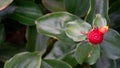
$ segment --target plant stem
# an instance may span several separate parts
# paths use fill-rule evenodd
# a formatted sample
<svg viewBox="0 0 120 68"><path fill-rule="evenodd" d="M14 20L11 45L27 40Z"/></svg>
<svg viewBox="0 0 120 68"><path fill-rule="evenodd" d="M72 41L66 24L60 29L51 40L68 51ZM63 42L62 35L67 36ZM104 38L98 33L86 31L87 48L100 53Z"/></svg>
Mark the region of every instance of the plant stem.
<svg viewBox="0 0 120 68"><path fill-rule="evenodd" d="M46 51L43 55L42 58L43 58L50 53L53 48L55 43L57 40L52 38L51 37L48 41L48 45L46 49Z"/></svg>

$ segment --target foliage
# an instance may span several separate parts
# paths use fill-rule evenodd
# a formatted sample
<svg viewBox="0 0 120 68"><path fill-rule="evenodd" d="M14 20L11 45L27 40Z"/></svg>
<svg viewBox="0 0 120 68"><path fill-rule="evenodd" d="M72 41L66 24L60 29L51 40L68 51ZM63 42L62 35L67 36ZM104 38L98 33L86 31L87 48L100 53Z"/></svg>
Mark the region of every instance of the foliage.
<svg viewBox="0 0 120 68"><path fill-rule="evenodd" d="M0 64L1 68L55 68L119 68L120 49L120 43L119 45L120 37L120 26L119 28L120 24L119 25L120 19L120 6L119 8L120 1L118 0L0 0ZM94 44L89 41L88 40L88 32L94 29L98 29L104 27L105 26L109 26L109 28L107 32L102 35L103 37L103 41L98 44ZM102 29L103 32L106 29ZM99 38L94 38L97 39Z"/></svg>

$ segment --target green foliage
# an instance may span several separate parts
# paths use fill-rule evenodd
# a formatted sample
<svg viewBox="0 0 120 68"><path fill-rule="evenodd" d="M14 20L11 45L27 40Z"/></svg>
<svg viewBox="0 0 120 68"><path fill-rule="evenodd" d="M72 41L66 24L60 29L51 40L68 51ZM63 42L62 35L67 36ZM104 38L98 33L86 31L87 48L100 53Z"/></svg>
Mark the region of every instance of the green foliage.
<svg viewBox="0 0 120 68"><path fill-rule="evenodd" d="M86 35L83 33L89 33L87 32L91 29L91 25L80 19L72 21L71 21L66 24L66 28L65 31L67 36L75 41L81 41L86 39Z"/></svg>
<svg viewBox="0 0 120 68"><path fill-rule="evenodd" d="M41 68L72 68L70 65L62 61L59 60L44 60L46 62L46 64L48 64L50 67L47 66L47 65L43 64L45 66ZM47 66L47 67L46 67Z"/></svg>
<svg viewBox="0 0 120 68"><path fill-rule="evenodd" d="M110 30L106 33L104 38L105 38L103 43L101 43L101 47L103 50L103 54L107 56L108 58L113 59L118 59L120 55L119 51L120 53L120 44L118 43L120 38L120 34L116 31L112 29L108 29Z"/></svg>
<svg viewBox="0 0 120 68"><path fill-rule="evenodd" d="M39 6L32 2L28 1L16 1L15 8L12 14L10 14L10 18L11 18L18 21L23 24L26 25L35 25L34 21L39 17L43 15Z"/></svg>
<svg viewBox="0 0 120 68"><path fill-rule="evenodd" d="M5 34L4 36L5 32L4 25L2 24L0 24L0 47L4 41L4 38Z"/></svg>
<svg viewBox="0 0 120 68"><path fill-rule="evenodd" d="M69 44L74 44L74 43L70 38L65 35L65 32L66 24L72 20L76 20L79 19L79 18L71 14L64 12L58 12L54 13L48 14L44 16L37 19L36 21L37 31L40 33L47 35L51 37L53 37L62 41Z"/></svg>
<svg viewBox="0 0 120 68"><path fill-rule="evenodd" d="M42 0L44 6L49 10L53 12L60 11L66 11L81 17L85 16L86 12L87 13L89 6L89 1L91 0ZM69 3L68 4L68 2L69 2Z"/></svg>
<svg viewBox="0 0 120 68"><path fill-rule="evenodd" d="M93 26L102 27L102 26L106 26L107 24L106 19L100 15L98 13L93 21Z"/></svg>
<svg viewBox="0 0 120 68"><path fill-rule="evenodd" d="M24 52L22 53L16 54L16 55L7 61L4 67L5 68L40 68L41 64L41 57L38 53L34 53Z"/></svg>
<svg viewBox="0 0 120 68"><path fill-rule="evenodd" d="M0 62L4 63L4 68L120 68L116 66L120 64L119 61L118 63L120 56L120 43L119 45L120 37L120 26L119 28L120 24L119 25L120 19L120 6L119 8L120 1L118 0L64 0L25 0L27 1L21 0L0 0ZM89 39L88 34L90 30L94 28L98 29L102 26L108 26L110 27L108 31L104 34L103 41L99 44L96 45L89 42L88 37Z"/></svg>
<svg viewBox="0 0 120 68"><path fill-rule="evenodd" d="M79 45L78 43L75 53L75 57L77 61L81 64L83 64L84 61L88 58L89 58L90 53L92 49L92 45L91 45L88 43L80 43Z"/></svg>

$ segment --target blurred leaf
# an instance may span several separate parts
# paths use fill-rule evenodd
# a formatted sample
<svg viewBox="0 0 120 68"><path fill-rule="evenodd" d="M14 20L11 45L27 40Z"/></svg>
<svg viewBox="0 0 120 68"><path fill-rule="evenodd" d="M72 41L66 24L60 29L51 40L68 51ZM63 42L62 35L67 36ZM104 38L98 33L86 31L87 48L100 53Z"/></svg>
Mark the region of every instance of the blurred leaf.
<svg viewBox="0 0 120 68"><path fill-rule="evenodd" d="M115 2L111 5L111 6L109 10L109 14L111 22L110 22L109 26L113 27L111 28L116 28L116 29L120 27L120 9L119 4L120 6L120 1L119 0Z"/></svg>
<svg viewBox="0 0 120 68"><path fill-rule="evenodd" d="M0 24L0 46L1 48L3 41L4 43L5 32L4 25L2 24Z"/></svg>
<svg viewBox="0 0 120 68"><path fill-rule="evenodd" d="M53 68L72 68L70 65L62 61L58 60L50 60L48 59L44 61L48 64ZM45 66L45 68L46 68L46 67Z"/></svg>
<svg viewBox="0 0 120 68"><path fill-rule="evenodd" d="M120 59L116 60L113 61L115 61L117 65L116 64L117 68L120 67Z"/></svg>
<svg viewBox="0 0 120 68"><path fill-rule="evenodd" d="M75 58L73 53L72 52L68 52L70 53L67 53L64 55L63 56L61 59L63 61L67 62L68 63L73 67L75 67L78 63Z"/></svg>
<svg viewBox="0 0 120 68"><path fill-rule="evenodd" d="M54 45L54 47L53 47L51 52L44 58L47 59L56 59L63 58L63 57L67 55L65 54L67 54L73 50L74 46L73 44L73 46L69 45L67 45L61 42L62 41L57 41Z"/></svg>
<svg viewBox="0 0 120 68"><path fill-rule="evenodd" d="M41 56L37 54L39 53L37 53L24 52L17 54L5 63L5 64L4 68L40 68L41 62Z"/></svg>
<svg viewBox="0 0 120 68"><path fill-rule="evenodd" d="M54 47L53 47L51 52L44 58L47 59L59 59L64 61L68 63L72 66L75 66L77 63L77 61L75 60L73 52L76 50L74 50L75 46L76 45L70 46L72 45L67 45L59 41L57 41L54 45Z"/></svg>
<svg viewBox="0 0 120 68"><path fill-rule="evenodd" d="M52 68L49 64L44 61L41 62L41 67L39 68Z"/></svg>
<svg viewBox="0 0 120 68"><path fill-rule="evenodd" d="M94 48L93 49L90 54L87 60L85 61L90 65L91 65L95 64L98 59L100 56L100 46L98 45Z"/></svg>
<svg viewBox="0 0 120 68"><path fill-rule="evenodd" d="M89 4L89 0L42 0L43 5L49 10L53 12L60 11L66 11L81 17L85 16L87 12L90 5ZM68 2L69 2L69 3L68 4Z"/></svg>
<svg viewBox="0 0 120 68"><path fill-rule="evenodd" d="M46 48L48 45L48 43L49 37L43 35L39 33L39 35L37 32L36 41L36 45L35 50L39 51L43 53L45 52Z"/></svg>
<svg viewBox="0 0 120 68"><path fill-rule="evenodd" d="M94 19L96 14L95 13L95 0L90 0L90 5L89 10L86 17L85 16L85 20L91 24L92 24L93 20Z"/></svg>
<svg viewBox="0 0 120 68"><path fill-rule="evenodd" d="M87 15L85 19L87 22L92 23L93 19L94 19L96 14L101 14L107 21L107 23L111 22L109 21L108 12L108 0L90 0L90 7Z"/></svg>
<svg viewBox="0 0 120 68"><path fill-rule="evenodd" d="M89 6L89 1L91 0L65 0L65 5L66 11L70 12L71 13L81 17L85 16L88 10L90 5Z"/></svg>
<svg viewBox="0 0 120 68"><path fill-rule="evenodd" d="M16 9L14 11L9 17L20 22L21 23L25 25L35 25L34 21L39 17L43 15L42 14L40 7L33 2L29 1L17 1L15 7L16 5Z"/></svg>
<svg viewBox="0 0 120 68"><path fill-rule="evenodd" d="M81 41L86 39L86 32L87 34L90 29L91 29L91 25L84 21L80 19L81 20L72 21L67 23L66 26L66 31L65 31L67 36L75 41L78 41L76 42Z"/></svg>
<svg viewBox="0 0 120 68"><path fill-rule="evenodd" d="M88 43L84 42L77 44L77 47L75 53L75 58L79 64L83 64L83 62L85 62L87 58L88 58L90 53L92 49L92 45Z"/></svg>
<svg viewBox="0 0 120 68"><path fill-rule="evenodd" d="M91 68L120 68L116 66L116 61L115 60L111 60L101 55L97 62L96 63L96 64L91 66Z"/></svg>
<svg viewBox="0 0 120 68"><path fill-rule="evenodd" d="M10 4L14 1L12 0L0 0L0 11L4 9Z"/></svg>
<svg viewBox="0 0 120 68"><path fill-rule="evenodd" d="M102 26L106 26L107 24L106 19L99 14L96 14L96 16L94 20L93 21L93 26L102 27Z"/></svg>
<svg viewBox="0 0 120 68"><path fill-rule="evenodd" d="M28 51L35 51L36 42L36 38L37 32L35 26L28 26L27 29L26 34L27 42L26 47Z"/></svg>
<svg viewBox="0 0 120 68"><path fill-rule="evenodd" d="M26 34L27 40L27 42L26 47L28 51L40 51L44 53L45 49L47 45L47 42L49 37L47 37L43 35L37 33L36 28L35 26L29 26L28 25Z"/></svg>
<svg viewBox="0 0 120 68"><path fill-rule="evenodd" d="M53 12L58 11L64 11L65 9L64 5L63 0L42 0L43 5L49 10Z"/></svg>
<svg viewBox="0 0 120 68"><path fill-rule="evenodd" d="M112 29L109 29L107 33L106 33L104 37L104 41L101 43L101 47L103 51L102 51L104 55L105 55L109 58L112 59L116 59L120 58L120 43L119 45L120 38L120 34L116 31Z"/></svg>
<svg viewBox="0 0 120 68"><path fill-rule="evenodd" d="M109 14L113 13L119 10L120 10L119 4L120 6L120 0L115 1L112 5L111 5L109 10Z"/></svg>
<svg viewBox="0 0 120 68"><path fill-rule="evenodd" d="M12 57L14 54L25 51L25 49L21 46L23 45L18 45L18 43L16 48L15 46L17 45L8 43L3 43L3 44L0 48L0 61L4 62Z"/></svg>
<svg viewBox="0 0 120 68"><path fill-rule="evenodd" d="M65 12L57 12L49 14L48 14L44 16L37 19L36 22L37 30L38 32L46 35L52 37L56 38L65 43L72 45L74 44L74 41L67 37L65 33L66 24L69 22L73 21L74 20L79 20L79 18L69 13Z"/></svg>
<svg viewBox="0 0 120 68"><path fill-rule="evenodd" d="M120 26L120 10L118 11L117 11L109 15L110 17L111 22L108 24L111 28L113 28L117 29L118 28L119 30Z"/></svg>

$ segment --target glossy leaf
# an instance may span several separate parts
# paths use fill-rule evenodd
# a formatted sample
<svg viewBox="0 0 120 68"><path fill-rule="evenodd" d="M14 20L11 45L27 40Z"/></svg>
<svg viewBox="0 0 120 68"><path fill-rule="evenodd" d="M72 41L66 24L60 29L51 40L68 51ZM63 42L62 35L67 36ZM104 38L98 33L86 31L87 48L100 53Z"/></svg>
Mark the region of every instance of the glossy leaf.
<svg viewBox="0 0 120 68"><path fill-rule="evenodd" d="M100 27L108 25L107 24L107 23L106 19L99 14L96 14L96 16L94 20L93 21L93 26Z"/></svg>
<svg viewBox="0 0 120 68"><path fill-rule="evenodd" d="M67 0L63 1L65 2L65 7L67 11L71 13L81 17L86 15L86 14L88 10L90 5L89 4L90 0Z"/></svg>
<svg viewBox="0 0 120 68"><path fill-rule="evenodd" d="M0 0L0 11L4 9L14 1L12 0Z"/></svg>
<svg viewBox="0 0 120 68"><path fill-rule="evenodd" d="M120 46L119 42L120 38L120 34L116 31L112 29L109 29L107 33L106 33L104 37L104 41L101 43L101 47L103 51L102 51L104 55L105 55L109 58L112 59L116 59L120 58Z"/></svg>
<svg viewBox="0 0 120 68"><path fill-rule="evenodd" d="M92 45L88 43L84 42L86 43L79 43L77 46L75 53L75 58L79 64L83 64L83 62L85 62L87 58L88 58L90 53L92 49Z"/></svg>
<svg viewBox="0 0 120 68"><path fill-rule="evenodd" d="M79 41L85 40L86 38L86 32L87 34L90 29L91 29L91 25L84 21L80 19L81 20L72 21L67 23L66 26L66 31L65 31L68 37L72 39L73 39L73 40L78 42Z"/></svg>
<svg viewBox="0 0 120 68"><path fill-rule="evenodd" d="M42 13L40 7L34 3L30 1L17 1L15 7L16 5L16 9L14 11L9 17L20 22L21 23L25 25L35 25L35 22L34 22L38 17L42 16Z"/></svg>
<svg viewBox="0 0 120 68"><path fill-rule="evenodd" d="M5 63L5 64L4 68L40 68L41 62L41 56L36 53L24 52L17 54Z"/></svg>
<svg viewBox="0 0 120 68"><path fill-rule="evenodd" d="M96 63L100 56L100 46L98 45L94 48L93 48L87 60L85 61L90 65L92 65Z"/></svg>
<svg viewBox="0 0 120 68"><path fill-rule="evenodd" d="M64 41L63 42L71 45L74 44L73 40L67 37L65 33L66 24L69 22L73 21L74 20L79 20L79 18L69 13L65 12L57 12L49 14L48 14L44 16L37 19L36 22L37 30L38 32L46 35L52 37L59 39L60 41Z"/></svg>
<svg viewBox="0 0 120 68"><path fill-rule="evenodd" d="M43 5L49 10L53 12L58 11L64 11L65 9L64 5L63 0L42 0Z"/></svg>
<svg viewBox="0 0 120 68"><path fill-rule="evenodd" d="M72 68L70 65L62 61L58 60L51 60L48 59L44 61L51 66L53 68Z"/></svg>
<svg viewBox="0 0 120 68"><path fill-rule="evenodd" d="M2 24L0 24L0 47L4 41L5 33L4 25Z"/></svg>
<svg viewBox="0 0 120 68"><path fill-rule="evenodd" d="M111 22L109 21L108 12L108 0L90 0L90 7L87 15L85 19L87 22L92 23L93 19L94 19L96 14L101 14L107 21L107 23Z"/></svg>

